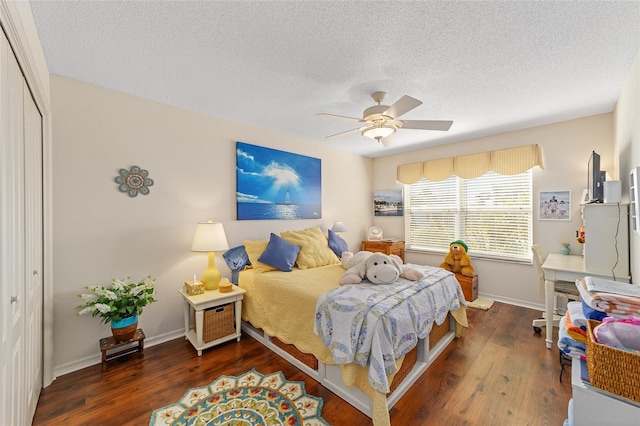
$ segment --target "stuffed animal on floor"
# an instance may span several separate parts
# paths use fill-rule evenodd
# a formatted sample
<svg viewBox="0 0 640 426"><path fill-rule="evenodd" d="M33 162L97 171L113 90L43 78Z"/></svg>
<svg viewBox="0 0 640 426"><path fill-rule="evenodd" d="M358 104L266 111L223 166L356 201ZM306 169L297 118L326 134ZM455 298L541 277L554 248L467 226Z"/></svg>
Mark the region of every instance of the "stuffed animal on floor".
<svg viewBox="0 0 640 426"><path fill-rule="evenodd" d="M365 278L373 284L389 284L394 282L400 277L415 281L424 278L424 274L420 271L403 264L402 259L396 255L388 255L381 253L374 253L366 251L361 251L356 253L344 252L341 258L342 265L346 270L340 280L340 285L361 283Z"/></svg>
<svg viewBox="0 0 640 426"><path fill-rule="evenodd" d="M450 249L444 260L440 265L441 268L456 273L460 273L465 276L474 277L474 269L471 264L471 260L467 253L467 245L460 239L450 243Z"/></svg>

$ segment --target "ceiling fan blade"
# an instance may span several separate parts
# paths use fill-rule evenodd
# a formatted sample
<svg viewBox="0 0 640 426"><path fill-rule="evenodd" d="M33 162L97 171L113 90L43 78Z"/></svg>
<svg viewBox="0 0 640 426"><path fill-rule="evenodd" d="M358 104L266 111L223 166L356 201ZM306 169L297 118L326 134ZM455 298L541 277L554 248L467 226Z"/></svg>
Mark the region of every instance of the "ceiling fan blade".
<svg viewBox="0 0 640 426"><path fill-rule="evenodd" d="M388 108L383 114L388 115L396 119L404 114L409 111L417 107L423 102L416 99L406 95L404 96Z"/></svg>
<svg viewBox="0 0 640 426"><path fill-rule="evenodd" d="M360 128L356 128L354 129L353 129L335 134L331 135L325 137L325 139L333 138L343 136L351 133L360 130Z"/></svg>
<svg viewBox="0 0 640 426"><path fill-rule="evenodd" d="M325 113L320 113L316 114L319 116L323 116L335 118L344 119L342 120L356 121L360 122L363 121L362 119L358 118L351 117L333 114Z"/></svg>
<svg viewBox="0 0 640 426"><path fill-rule="evenodd" d="M402 128L407 129L431 130L442 131L446 131L450 128L454 121L436 120L402 120Z"/></svg>

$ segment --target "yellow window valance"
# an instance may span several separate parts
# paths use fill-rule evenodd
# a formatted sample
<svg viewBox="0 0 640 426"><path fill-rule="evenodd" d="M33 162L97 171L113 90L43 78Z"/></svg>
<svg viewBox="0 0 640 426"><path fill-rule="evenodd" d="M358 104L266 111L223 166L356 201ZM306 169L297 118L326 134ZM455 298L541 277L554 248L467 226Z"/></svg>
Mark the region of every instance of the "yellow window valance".
<svg viewBox="0 0 640 426"><path fill-rule="evenodd" d="M411 184L416 182L423 178L433 181L442 181L453 175L468 179L479 177L488 171L493 171L500 174L508 175L519 174L535 166L543 168L542 153L539 144L518 147L459 156L438 159L415 163L404 164L397 166L397 180L402 183Z"/></svg>

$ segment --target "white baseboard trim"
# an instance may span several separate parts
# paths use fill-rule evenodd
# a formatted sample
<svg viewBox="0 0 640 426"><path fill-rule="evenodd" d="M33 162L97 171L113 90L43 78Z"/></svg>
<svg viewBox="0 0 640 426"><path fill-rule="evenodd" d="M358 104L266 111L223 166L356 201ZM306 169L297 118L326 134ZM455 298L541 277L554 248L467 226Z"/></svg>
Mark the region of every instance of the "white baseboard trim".
<svg viewBox="0 0 640 426"><path fill-rule="evenodd" d="M480 297L488 298L495 301L508 304L522 307L540 311L545 311L545 305L542 303L531 303L531 302L518 299L507 298L505 297L492 294L484 293L479 293Z"/></svg>
<svg viewBox="0 0 640 426"><path fill-rule="evenodd" d="M63 375L71 373L75 371L101 363L101 352L98 352L97 354L70 362L62 365L54 366L54 379ZM180 329L149 338L150 337L145 337L144 346L145 348L154 346L177 338L184 337L185 333L184 329Z"/></svg>

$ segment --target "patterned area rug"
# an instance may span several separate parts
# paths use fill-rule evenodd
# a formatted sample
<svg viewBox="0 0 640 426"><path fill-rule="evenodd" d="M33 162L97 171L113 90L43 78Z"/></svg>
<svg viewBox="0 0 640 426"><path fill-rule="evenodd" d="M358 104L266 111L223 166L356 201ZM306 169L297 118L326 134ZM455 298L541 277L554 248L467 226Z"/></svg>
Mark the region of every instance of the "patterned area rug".
<svg viewBox="0 0 640 426"><path fill-rule="evenodd" d="M291 425L330 426L321 416L323 399L306 394L304 382L287 381L282 372L265 375L253 370L239 376L222 376L205 387L189 389L178 402L156 410L152 413L149 425L156 425L261 426Z"/></svg>

